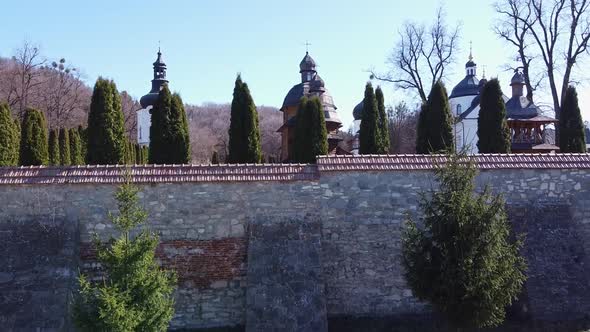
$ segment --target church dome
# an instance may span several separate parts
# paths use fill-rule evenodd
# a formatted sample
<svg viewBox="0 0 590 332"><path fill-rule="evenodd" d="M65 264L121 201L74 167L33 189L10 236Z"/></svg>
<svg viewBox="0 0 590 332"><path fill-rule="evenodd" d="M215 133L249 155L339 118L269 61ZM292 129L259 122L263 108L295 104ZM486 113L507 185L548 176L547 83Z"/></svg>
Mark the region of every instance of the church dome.
<svg viewBox="0 0 590 332"><path fill-rule="evenodd" d="M473 60L469 60L465 65L466 68L475 67L477 66L475 62Z"/></svg>
<svg viewBox="0 0 590 332"><path fill-rule="evenodd" d="M460 82L453 88L451 94L449 98L453 98L465 96L475 96L479 94L479 80L474 76L468 75Z"/></svg>
<svg viewBox="0 0 590 332"><path fill-rule="evenodd" d="M364 100L363 100L355 106L353 110L353 114L354 120L361 120L364 106Z"/></svg>
<svg viewBox="0 0 590 332"><path fill-rule="evenodd" d="M159 97L159 92L151 92L147 94L140 98L140 104L143 109L147 108L149 106L154 106L156 103Z"/></svg>
<svg viewBox="0 0 590 332"><path fill-rule="evenodd" d="M522 74L519 70L516 70L511 80L511 86L516 84L520 85L524 85L525 84L525 80L523 72Z"/></svg>
<svg viewBox="0 0 590 332"><path fill-rule="evenodd" d="M316 75L314 79L310 83L310 92L325 92L325 83L322 78L318 75Z"/></svg>
<svg viewBox="0 0 590 332"><path fill-rule="evenodd" d="M309 71L314 71L316 66L316 64L312 57L310 56L308 52L306 52L306 54L302 60L300 64L300 72Z"/></svg>

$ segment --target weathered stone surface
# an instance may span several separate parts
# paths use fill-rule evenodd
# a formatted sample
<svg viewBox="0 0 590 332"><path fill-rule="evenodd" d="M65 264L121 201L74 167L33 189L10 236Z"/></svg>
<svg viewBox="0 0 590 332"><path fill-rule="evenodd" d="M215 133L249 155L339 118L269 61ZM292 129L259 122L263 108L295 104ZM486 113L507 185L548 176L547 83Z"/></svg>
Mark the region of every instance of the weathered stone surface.
<svg viewBox="0 0 590 332"><path fill-rule="evenodd" d="M324 283L322 279L321 250L321 225L318 216L307 216L303 218L278 218L263 216L258 216L251 221L249 235L249 247L247 305L246 309L247 317L246 331L311 331L328 332L326 307L324 295Z"/></svg>
<svg viewBox="0 0 590 332"><path fill-rule="evenodd" d="M360 316L401 317L430 313L430 308L414 298L405 281L400 261L401 233L406 213L418 216L417 193L435 186L431 173L424 171L385 172L326 172L316 181L239 183L187 183L142 185L141 202L150 214L149 227L159 234L162 242L157 255L164 265L178 270L180 282L176 295L176 312L171 328L202 328L239 325L264 318L290 317L275 328L311 327L292 308L301 301L306 307L323 306L328 316ZM0 185L0 309L0 326L24 330L51 330L67 326L67 303L79 266L84 271L97 271L98 267L86 250L94 232L104 239L115 234L105 215L115 210L114 185L56 185ZM573 169L568 170L502 170L482 171L478 177L478 189L487 183L494 192L504 194L515 230L526 233L524 253L528 260L530 276L521 303L535 320L577 320L590 310L590 192L590 171ZM272 310L264 311L258 303L266 303L276 295ZM323 322L314 318L319 330L324 328ZM287 288L281 280L290 280Z"/></svg>

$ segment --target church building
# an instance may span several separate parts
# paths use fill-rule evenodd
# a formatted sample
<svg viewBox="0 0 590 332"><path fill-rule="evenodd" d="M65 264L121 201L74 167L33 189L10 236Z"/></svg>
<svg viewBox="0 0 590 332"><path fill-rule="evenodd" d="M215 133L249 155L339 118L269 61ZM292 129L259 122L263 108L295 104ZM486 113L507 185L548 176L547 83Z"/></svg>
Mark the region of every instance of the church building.
<svg viewBox="0 0 590 332"><path fill-rule="evenodd" d="M517 69L510 83L512 94L510 98L503 96L506 109L507 123L511 133L511 152L516 153L533 153L559 151L559 148L555 145L554 132L554 126L557 120L542 114L543 112L531 101L526 98L523 93L525 85L524 75ZM471 51L466 66L466 76L452 90L449 100L451 110L455 118L454 133L457 150L466 149L467 153L474 154L479 152L477 146L478 138L477 134L480 105L480 94L487 81L484 76L481 81L477 77L477 66L473 59Z"/></svg>
<svg viewBox="0 0 590 332"><path fill-rule="evenodd" d="M277 131L281 133L282 138L281 147L281 161L289 161L292 157L296 118L299 105L301 98L305 96L309 98L316 96L320 98L324 113L328 139L328 144L329 154L336 154L338 149L338 144L342 139L338 134L338 129L343 125L338 116L334 102L332 97L326 88L324 80L320 77L316 70L316 63L307 51L299 66L301 78L301 83L294 85L284 99L281 109L283 113L283 124Z"/></svg>
<svg viewBox="0 0 590 332"><path fill-rule="evenodd" d="M140 145L144 146L149 145L150 139L151 115L151 110L156 103L159 97L159 93L163 86L169 82L166 78L166 72L167 68L162 59L162 54L159 48L157 55L157 59L153 64L153 74L152 87L149 93L140 98L141 109L137 111L137 140Z"/></svg>

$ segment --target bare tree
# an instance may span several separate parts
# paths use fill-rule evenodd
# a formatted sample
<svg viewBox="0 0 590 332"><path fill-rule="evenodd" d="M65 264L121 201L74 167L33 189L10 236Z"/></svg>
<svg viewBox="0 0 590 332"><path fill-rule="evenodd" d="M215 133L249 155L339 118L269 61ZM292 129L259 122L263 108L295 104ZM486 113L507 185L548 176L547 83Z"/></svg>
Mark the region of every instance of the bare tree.
<svg viewBox="0 0 590 332"><path fill-rule="evenodd" d="M497 5L502 16L517 20L522 27L526 29L525 37L530 45L535 45L535 50L543 61L543 70L546 71L556 117L559 118L561 101L565 96L566 91L572 80L572 71L575 64L579 61L580 57L589 53L587 48L590 35L590 18L588 12L590 4L589 0L504 0ZM520 8L515 14L513 9L506 10L505 7L512 8L512 5ZM559 76L562 72L561 80Z"/></svg>
<svg viewBox="0 0 590 332"><path fill-rule="evenodd" d="M399 41L396 47L392 52L387 61L391 68L389 72L381 75L371 70L371 78L387 82L395 83L399 88L415 90L424 103L428 94L433 85L438 81L444 79L446 69L453 61L459 38L460 25L449 27L446 23L443 9L439 6L435 22L428 28L422 24L414 22L406 22L399 33Z"/></svg>
<svg viewBox="0 0 590 332"><path fill-rule="evenodd" d="M9 94L16 104L19 117L23 115L25 110L29 105L29 100L35 88L45 82L41 78L41 73L39 69L45 64L45 60L41 56L39 47L34 45L27 41L25 41L20 49L17 50L13 60L15 64L13 68L14 71L9 86Z"/></svg>
<svg viewBox="0 0 590 332"><path fill-rule="evenodd" d="M66 65L66 61L63 57L59 62L53 61L50 66L44 66L39 69L43 83L37 87L39 98L40 108L44 111L50 128L59 128L72 127L85 121L87 116L87 104L89 96L88 88L81 79L79 69Z"/></svg>
<svg viewBox="0 0 590 332"><path fill-rule="evenodd" d="M132 141L136 141L137 135L137 111L141 109L140 103L130 95L129 95L127 91L120 92L121 98L122 109L124 117L124 123L126 131L128 136Z"/></svg>
<svg viewBox="0 0 590 332"><path fill-rule="evenodd" d="M408 154L415 153L417 121L417 116L418 112L409 108L405 102L401 102L394 107L388 107L387 112L388 113L389 125L390 141L391 143L390 152L396 154Z"/></svg>
<svg viewBox="0 0 590 332"><path fill-rule="evenodd" d="M516 48L518 56L515 58L521 66L515 67L509 66L509 69L514 70L521 68L524 76L527 89L527 98L532 101L534 100L534 91L536 91L545 77L544 71L535 77L531 79L531 63L536 57L534 53L529 48L531 43L527 35L529 32L528 24L523 22L533 22L537 19L533 17L532 9L525 4L525 0L510 0L507 4L501 3L495 3L495 11L500 14L501 18L495 25L494 30L497 35ZM525 20L519 20L520 16Z"/></svg>

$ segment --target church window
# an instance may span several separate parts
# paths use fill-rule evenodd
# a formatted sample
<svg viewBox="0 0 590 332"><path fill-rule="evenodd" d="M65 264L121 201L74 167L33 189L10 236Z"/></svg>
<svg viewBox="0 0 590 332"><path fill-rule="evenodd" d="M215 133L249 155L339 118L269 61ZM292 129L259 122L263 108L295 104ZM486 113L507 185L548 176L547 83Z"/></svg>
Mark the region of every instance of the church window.
<svg viewBox="0 0 590 332"><path fill-rule="evenodd" d="M461 114L462 108L462 107L460 104L456 106L456 111L458 115Z"/></svg>

